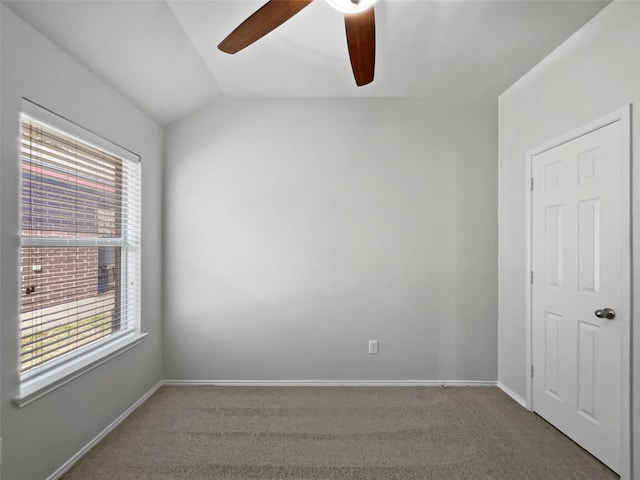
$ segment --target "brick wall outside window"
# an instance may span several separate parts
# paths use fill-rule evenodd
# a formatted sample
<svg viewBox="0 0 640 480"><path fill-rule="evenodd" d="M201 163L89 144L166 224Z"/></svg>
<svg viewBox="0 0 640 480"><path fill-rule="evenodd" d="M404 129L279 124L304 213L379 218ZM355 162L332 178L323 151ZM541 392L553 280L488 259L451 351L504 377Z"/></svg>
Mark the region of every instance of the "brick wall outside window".
<svg viewBox="0 0 640 480"><path fill-rule="evenodd" d="M115 247L21 247L21 304L20 313L71 303L115 291L116 272ZM43 232L45 237L70 238L113 236L115 232L115 201L110 205L105 203L104 191L86 185L79 189L76 184L28 171L23 171L23 189L25 198L31 198L31 203L23 205L22 214L23 227ZM32 184L37 184L38 196L27 195ZM82 204L69 204L69 189L75 192L71 199ZM30 230L24 230L23 236L28 236ZM49 220L47 216L52 216L55 220ZM67 231L59 231L63 227Z"/></svg>
<svg viewBox="0 0 640 480"><path fill-rule="evenodd" d="M22 298L21 313L29 312L35 308L45 308L72 302L98 295L98 247L23 247L21 258L21 286ZM61 291L61 282L72 286ZM30 286L35 288L34 292L27 293Z"/></svg>

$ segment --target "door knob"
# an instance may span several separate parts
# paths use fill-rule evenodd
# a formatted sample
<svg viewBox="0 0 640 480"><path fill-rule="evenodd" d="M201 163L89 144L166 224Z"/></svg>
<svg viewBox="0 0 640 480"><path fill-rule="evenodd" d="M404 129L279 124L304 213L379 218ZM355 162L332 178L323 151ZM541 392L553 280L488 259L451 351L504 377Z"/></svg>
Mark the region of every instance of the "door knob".
<svg viewBox="0 0 640 480"><path fill-rule="evenodd" d="M599 318L605 318L609 320L613 320L616 316L616 312L613 309L609 308L605 308L600 310L600 309L595 311L595 316Z"/></svg>

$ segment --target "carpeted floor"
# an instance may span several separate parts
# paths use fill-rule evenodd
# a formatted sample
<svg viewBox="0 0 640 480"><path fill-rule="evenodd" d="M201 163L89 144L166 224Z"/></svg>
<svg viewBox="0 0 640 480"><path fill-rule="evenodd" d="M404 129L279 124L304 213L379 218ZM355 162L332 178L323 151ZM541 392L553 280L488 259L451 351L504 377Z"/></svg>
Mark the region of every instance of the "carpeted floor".
<svg viewBox="0 0 640 480"><path fill-rule="evenodd" d="M518 480L522 479L577 480L616 479L616 475L540 418L519 406L496 387L388 387L384 388L300 387L163 387L75 466L62 480L212 480L268 479L305 480L425 480L429 479Z"/></svg>

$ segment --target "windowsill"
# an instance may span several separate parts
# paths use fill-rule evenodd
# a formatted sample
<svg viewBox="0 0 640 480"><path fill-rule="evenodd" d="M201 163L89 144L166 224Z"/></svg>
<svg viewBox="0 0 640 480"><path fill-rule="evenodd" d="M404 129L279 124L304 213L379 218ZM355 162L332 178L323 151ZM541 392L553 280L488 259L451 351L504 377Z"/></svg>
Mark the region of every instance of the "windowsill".
<svg viewBox="0 0 640 480"><path fill-rule="evenodd" d="M11 400L16 407L21 408L31 403L115 357L129 350L142 342L147 333L132 333L92 351L74 360L65 363L57 367L22 382L20 386L20 394Z"/></svg>

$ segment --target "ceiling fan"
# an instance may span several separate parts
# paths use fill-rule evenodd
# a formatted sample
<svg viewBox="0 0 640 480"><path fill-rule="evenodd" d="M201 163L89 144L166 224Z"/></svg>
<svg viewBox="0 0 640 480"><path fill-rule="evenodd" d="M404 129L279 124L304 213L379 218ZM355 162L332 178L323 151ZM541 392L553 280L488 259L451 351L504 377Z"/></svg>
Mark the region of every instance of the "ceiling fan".
<svg viewBox="0 0 640 480"><path fill-rule="evenodd" d="M373 6L376 0L326 0L331 6L344 14L348 49L353 73L358 87L373 82L375 61L375 18ZM314 0L269 0L266 4L251 15L232 32L218 45L218 49L225 53L234 54L258 40L288 20L310 4Z"/></svg>

